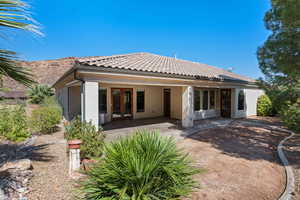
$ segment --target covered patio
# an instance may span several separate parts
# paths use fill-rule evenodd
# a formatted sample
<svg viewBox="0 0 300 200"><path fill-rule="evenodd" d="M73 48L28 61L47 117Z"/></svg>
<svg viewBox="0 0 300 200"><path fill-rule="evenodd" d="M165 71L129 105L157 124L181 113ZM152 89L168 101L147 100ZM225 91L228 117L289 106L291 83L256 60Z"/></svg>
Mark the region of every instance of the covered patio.
<svg viewBox="0 0 300 200"><path fill-rule="evenodd" d="M159 117L155 118L143 119L130 120L132 119L113 121L102 126L103 132L106 136L105 141L112 141L121 137L127 136L133 133L138 130L143 130L158 131L161 135L166 136L171 136L178 140L202 130L219 127L224 127L231 123L234 120L219 117L215 118L199 120L194 120L194 127L188 128L183 128L180 120L176 120L164 117Z"/></svg>

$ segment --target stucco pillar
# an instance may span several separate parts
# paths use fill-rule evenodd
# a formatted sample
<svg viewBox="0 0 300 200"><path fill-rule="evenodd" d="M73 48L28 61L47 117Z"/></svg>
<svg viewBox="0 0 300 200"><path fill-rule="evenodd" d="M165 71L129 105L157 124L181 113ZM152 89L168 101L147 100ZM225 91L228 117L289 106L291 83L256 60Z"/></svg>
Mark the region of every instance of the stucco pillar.
<svg viewBox="0 0 300 200"><path fill-rule="evenodd" d="M82 83L82 89L81 93L82 103L81 108L82 106L82 120L87 121L85 122L90 122L98 128L99 120L99 109L98 100L99 86L98 82L91 82L85 81L87 82Z"/></svg>
<svg viewBox="0 0 300 200"><path fill-rule="evenodd" d="M186 86L188 87L183 87L182 98L182 126L187 128L189 127L193 127L194 123L194 88L191 86Z"/></svg>

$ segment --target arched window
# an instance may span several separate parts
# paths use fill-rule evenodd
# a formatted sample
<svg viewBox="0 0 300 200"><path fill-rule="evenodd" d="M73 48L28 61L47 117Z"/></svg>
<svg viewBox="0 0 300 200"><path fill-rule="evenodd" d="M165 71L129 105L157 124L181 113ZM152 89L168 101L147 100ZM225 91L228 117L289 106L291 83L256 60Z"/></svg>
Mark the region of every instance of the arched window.
<svg viewBox="0 0 300 200"><path fill-rule="evenodd" d="M244 110L244 109L245 105L244 107L245 101L245 95L243 90L240 90L238 96L238 110Z"/></svg>

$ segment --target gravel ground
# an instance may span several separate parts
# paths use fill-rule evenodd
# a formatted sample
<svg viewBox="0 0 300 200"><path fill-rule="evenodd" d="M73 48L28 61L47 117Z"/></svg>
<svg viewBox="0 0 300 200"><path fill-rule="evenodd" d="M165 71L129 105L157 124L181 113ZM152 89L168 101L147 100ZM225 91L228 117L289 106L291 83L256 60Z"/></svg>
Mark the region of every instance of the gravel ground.
<svg viewBox="0 0 300 200"><path fill-rule="evenodd" d="M276 147L280 140L284 138L287 134L268 130L267 126L259 126L254 123L251 125L250 121L273 125L278 123L273 118L267 119L255 118L257 119L238 120L234 122L229 126L225 128L216 128L200 132L186 139L179 141L178 145L191 154L194 161L197 165L207 171L195 177L201 185L201 188L193 193L190 199L194 200L203 199L209 200L222 199L230 200L241 199L246 200L259 199L270 200L277 199L284 190L285 182L285 172L277 157ZM38 137L34 146L36 147L31 159L33 163L33 170L34 176L29 185L30 194L28 194L29 200L69 200L74 199L72 192L74 188L72 182L68 176L68 159L66 151L66 142L63 137L63 130L50 135L43 135ZM299 159L300 155L300 135L288 144L291 144L285 149L291 162L295 169L297 181L299 181L300 167ZM298 183L295 199L299 199L299 182Z"/></svg>
<svg viewBox="0 0 300 200"><path fill-rule="evenodd" d="M29 200L67 200L72 199L72 183L68 175L68 159L66 151L66 142L63 137L63 132L59 131L51 135L43 135L38 137L35 146L39 147L36 155L42 156L48 159L43 159L33 158L33 170L34 176L29 185L30 194L28 194Z"/></svg>
<svg viewBox="0 0 300 200"><path fill-rule="evenodd" d="M284 190L286 178L284 168L281 164L277 156L276 146L286 135L285 133L270 131L265 124L260 126L255 123L251 124L251 119L245 120L237 120L225 128L217 128L199 132L180 142L179 146L189 153L196 165L205 170L205 172L194 177L200 184L201 189L194 191L189 199L196 200L200 199L213 200L234 200L238 199L249 200L257 199L270 200L278 199L278 198ZM265 122L272 124L274 122Z"/></svg>

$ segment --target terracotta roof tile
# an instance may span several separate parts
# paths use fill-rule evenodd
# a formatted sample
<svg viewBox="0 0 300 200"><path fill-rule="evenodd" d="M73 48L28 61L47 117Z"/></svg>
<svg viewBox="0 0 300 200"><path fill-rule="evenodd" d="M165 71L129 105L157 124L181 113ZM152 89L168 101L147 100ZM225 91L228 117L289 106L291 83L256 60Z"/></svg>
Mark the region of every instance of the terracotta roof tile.
<svg viewBox="0 0 300 200"><path fill-rule="evenodd" d="M215 79L244 81L251 82L255 82L255 80L250 78L233 73L220 68L215 67L200 63L193 62L185 60L178 59L170 57L162 56L149 53L134 53L130 54L107 56L101 56L81 58L77 60L78 63L83 65L109 68L118 69L124 69L145 72L149 72L187 76L207 78Z"/></svg>

